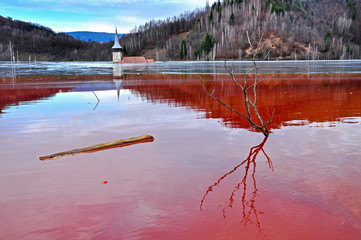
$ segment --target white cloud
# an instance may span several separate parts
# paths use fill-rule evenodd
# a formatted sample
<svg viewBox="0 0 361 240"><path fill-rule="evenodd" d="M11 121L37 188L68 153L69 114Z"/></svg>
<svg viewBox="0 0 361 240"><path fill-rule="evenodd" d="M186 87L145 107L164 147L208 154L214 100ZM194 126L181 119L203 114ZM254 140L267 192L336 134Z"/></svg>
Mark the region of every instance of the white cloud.
<svg viewBox="0 0 361 240"><path fill-rule="evenodd" d="M181 5L195 8L200 7L204 7L206 3L206 0L201 1L199 0L142 0L30 0L30 2L37 3L49 4L50 3L58 5L67 6L79 5L86 6L106 6L113 7L117 6L120 7L123 5L142 4L143 6L150 5ZM218 0L209 0L210 5ZM188 9L191 11L192 9Z"/></svg>
<svg viewBox="0 0 361 240"><path fill-rule="evenodd" d="M53 30L59 32L65 32L80 31L84 31L103 32L114 32L114 26L108 23L98 22L85 22L83 23L77 24L76 26L69 24L64 25L55 27L54 26Z"/></svg>
<svg viewBox="0 0 361 240"><path fill-rule="evenodd" d="M77 25L68 24L64 24L60 26L56 26L52 28L54 31L58 32L62 32L83 31L103 32L107 32L112 33L115 31L115 27L117 27L118 33L128 33L133 27L134 29L134 24L132 23L125 24L121 24L121 22L115 22L93 21L89 21L91 22L86 22L75 24Z"/></svg>
<svg viewBox="0 0 361 240"><path fill-rule="evenodd" d="M5 11L8 16L23 20L27 19L32 22L38 23L51 28L55 31L60 31L64 32L69 31L99 31L114 32L114 26L118 26L119 32L126 33L135 27L142 25L151 20L164 19L168 17L178 16L186 11L191 11L200 7L205 7L206 0L30 0L26 1L22 0L3 0ZM217 0L209 0L210 5ZM35 14L28 14L31 12Z"/></svg>

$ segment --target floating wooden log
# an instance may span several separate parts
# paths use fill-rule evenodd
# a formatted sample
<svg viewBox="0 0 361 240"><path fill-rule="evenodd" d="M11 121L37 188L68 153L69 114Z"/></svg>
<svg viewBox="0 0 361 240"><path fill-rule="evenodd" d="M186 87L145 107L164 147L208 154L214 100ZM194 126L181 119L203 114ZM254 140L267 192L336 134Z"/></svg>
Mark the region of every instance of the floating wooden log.
<svg viewBox="0 0 361 240"><path fill-rule="evenodd" d="M88 147L76 149L74 149L67 151L39 157L39 160L43 161L50 160L54 160L58 158L67 156L71 156L82 153L88 153L100 151L109 149L114 148L127 146L140 143L150 142L154 141L154 140L153 136L148 135L144 135L142 136L126 139L117 140L112 142L104 143L95 145Z"/></svg>

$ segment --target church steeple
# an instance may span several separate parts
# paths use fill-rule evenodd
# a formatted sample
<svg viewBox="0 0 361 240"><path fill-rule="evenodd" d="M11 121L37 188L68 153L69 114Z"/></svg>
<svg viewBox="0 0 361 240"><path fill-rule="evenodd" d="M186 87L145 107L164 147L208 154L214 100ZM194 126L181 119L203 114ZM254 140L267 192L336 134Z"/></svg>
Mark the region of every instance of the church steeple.
<svg viewBox="0 0 361 240"><path fill-rule="evenodd" d="M113 63L119 63L121 61L122 57L122 48L119 42L119 40L117 32L117 28L115 28L115 37L114 44L112 48L112 53Z"/></svg>
<svg viewBox="0 0 361 240"><path fill-rule="evenodd" d="M115 28L115 37L114 44L112 48L113 49L122 49L122 48L119 42L119 38L117 32L117 28Z"/></svg>

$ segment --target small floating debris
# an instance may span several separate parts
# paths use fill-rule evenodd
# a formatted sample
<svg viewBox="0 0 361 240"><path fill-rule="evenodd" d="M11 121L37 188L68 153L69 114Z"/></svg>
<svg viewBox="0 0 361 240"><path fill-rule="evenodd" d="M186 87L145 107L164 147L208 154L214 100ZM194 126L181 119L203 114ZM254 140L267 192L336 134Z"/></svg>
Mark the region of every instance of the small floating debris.
<svg viewBox="0 0 361 240"><path fill-rule="evenodd" d="M82 153L88 153L100 151L109 149L114 148L127 146L140 143L150 142L154 141L154 137L150 135L142 135L142 136L125 139L118 140L111 142L99 144L88 147L76 149L74 149L67 151L53 154L39 157L39 160L44 161L51 160L55 160L55 159L67 156L71 156Z"/></svg>

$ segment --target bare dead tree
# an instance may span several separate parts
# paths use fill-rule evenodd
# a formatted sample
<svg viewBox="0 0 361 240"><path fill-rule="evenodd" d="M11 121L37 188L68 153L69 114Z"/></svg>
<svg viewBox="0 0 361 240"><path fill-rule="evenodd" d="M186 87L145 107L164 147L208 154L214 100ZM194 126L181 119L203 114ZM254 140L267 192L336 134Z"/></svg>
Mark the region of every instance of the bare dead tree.
<svg viewBox="0 0 361 240"><path fill-rule="evenodd" d="M266 137L269 135L269 131L266 126L272 121L274 114L274 110L271 117L266 123L262 118L257 108L257 84L261 81L258 79L258 75L260 67L256 63L256 59L260 46L264 34L262 34L256 48L254 48L250 40L249 35L247 30L247 39L252 51L252 57L253 67L244 74L244 78L243 83L239 83L235 78L234 72L234 68L228 69L225 61L224 67L231 77L233 82L240 88L243 94L246 111L246 115L240 112L228 105L220 99L214 96L215 89L211 92L209 92L204 85L202 77L201 80L201 84L205 92L213 99L217 101L227 108L248 120L252 127L256 129L261 131ZM252 73L254 71L254 78L253 82L249 85L248 79L248 75ZM252 109L260 123L260 124L255 123L252 114ZM248 93L249 90L253 90L253 101L250 97ZM264 61L266 59L270 52L269 50L263 60Z"/></svg>

